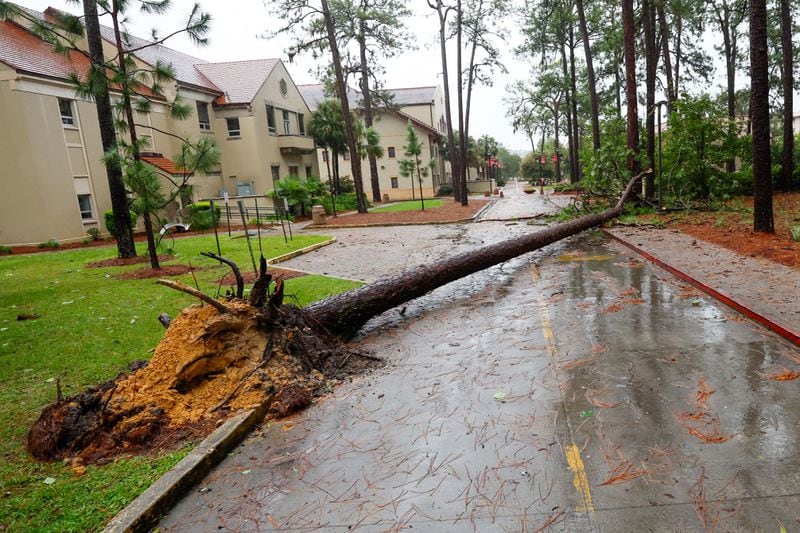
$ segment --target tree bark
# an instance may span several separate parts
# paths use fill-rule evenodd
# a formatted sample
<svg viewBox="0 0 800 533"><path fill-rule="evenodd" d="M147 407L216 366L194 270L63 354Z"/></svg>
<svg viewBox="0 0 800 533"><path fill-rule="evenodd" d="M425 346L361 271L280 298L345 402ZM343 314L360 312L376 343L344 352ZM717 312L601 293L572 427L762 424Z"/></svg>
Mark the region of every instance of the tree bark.
<svg viewBox="0 0 800 533"><path fill-rule="evenodd" d="M103 66L105 62L104 58L96 0L83 0L87 42L94 69L98 69L98 74L93 81L98 90L94 95L98 118L101 139L103 151L107 153L116 149L117 143L113 120L113 110L111 104L108 86L108 81ZM129 212L128 200L124 185L121 168L118 160L111 158L106 163L106 169L116 233L118 257L123 258L136 257L136 252Z"/></svg>
<svg viewBox="0 0 800 533"><path fill-rule="evenodd" d="M593 150L597 152L600 148L599 104L596 87L595 74L591 49L584 7L583 0L576 0L576 7L578 12L581 35L583 40L588 82L588 87L590 99L590 106Z"/></svg>
<svg viewBox="0 0 800 533"><path fill-rule="evenodd" d="M373 126L373 121L372 104L369 83L369 70L367 60L366 40L365 33L366 22L362 17L359 22L359 31L358 40L360 56L361 84L364 113L364 124L368 128ZM381 202L381 196L380 183L377 165L377 158L371 153L368 157L369 163L372 198L375 203Z"/></svg>
<svg viewBox="0 0 800 533"><path fill-rule="evenodd" d="M780 0L783 65L783 89L784 99L783 122L783 145L781 169L781 184L783 191L787 192L792 188L793 166L794 136L793 131L793 93L794 89L793 70L793 53L791 8L789 0Z"/></svg>
<svg viewBox="0 0 800 533"><path fill-rule="evenodd" d="M571 103L570 110L572 114L572 166L571 181L576 182L580 181L582 177L582 172L580 162L580 141L579 124L577 106L577 95L575 57L575 44L574 29L571 24L569 27L569 52L570 74L570 81Z"/></svg>
<svg viewBox="0 0 800 533"><path fill-rule="evenodd" d="M770 141L769 106L769 67L766 0L749 0L750 30L751 93L752 136L752 147L754 194L754 232L774 233L774 224L772 202L772 187Z"/></svg>
<svg viewBox="0 0 800 533"><path fill-rule="evenodd" d="M630 173L634 175L639 173L639 136L636 67L635 46L635 33L633 0L622 0L622 20L624 35L624 46L626 82L627 128L627 146L628 150L627 167Z"/></svg>
<svg viewBox="0 0 800 533"><path fill-rule="evenodd" d="M655 116L654 112L658 50L656 45L655 28L655 9L652 0L643 0L642 5L642 20L644 33L645 49L646 81L646 144L647 164L651 169L655 163ZM654 196L654 175L650 173L645 180L644 195L648 200L652 200Z"/></svg>
<svg viewBox="0 0 800 533"><path fill-rule="evenodd" d="M457 37L457 91L459 134L459 175L460 189L462 193L460 200L463 206L468 205L468 197L466 179L467 145L467 139L465 134L463 96L463 72L462 57L463 51L462 44L463 22L462 1L458 0L457 5L456 33Z"/></svg>
<svg viewBox="0 0 800 533"><path fill-rule="evenodd" d="M616 206L598 214L592 214L533 233L487 246L480 249L466 252L400 273L308 306L305 310L311 319L330 333L346 339L355 335L368 320L399 305L424 295L441 286L586 230L600 225L620 215L624 204L641 174L631 180Z"/></svg>
<svg viewBox="0 0 800 533"><path fill-rule="evenodd" d="M339 95L342 108L348 147L351 159L351 166L357 199L357 212L362 213L368 213L364 195L361 167L358 163L358 155L352 118L350 111L346 85L341 64L341 60L335 33L335 25L328 4L327 0L320 0L326 27L328 40L335 72L337 91Z"/></svg>
<svg viewBox="0 0 800 533"><path fill-rule="evenodd" d="M677 98L675 92L672 68L672 62L670 54L670 45L669 47L670 37L669 28L667 24L664 6L664 0L658 0L657 11L659 28L661 35L662 49L664 64L664 71L666 76L668 109L668 114L672 113L672 106Z"/></svg>

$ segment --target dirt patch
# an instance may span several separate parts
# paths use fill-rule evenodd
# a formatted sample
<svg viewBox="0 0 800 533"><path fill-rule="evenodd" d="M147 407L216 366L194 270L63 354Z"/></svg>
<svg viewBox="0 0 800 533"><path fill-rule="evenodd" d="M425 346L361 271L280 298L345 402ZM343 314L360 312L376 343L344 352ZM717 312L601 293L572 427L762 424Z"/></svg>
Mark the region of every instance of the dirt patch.
<svg viewBox="0 0 800 533"><path fill-rule="evenodd" d="M273 267L269 267L269 272L275 280L279 279L283 280L300 277L308 275L307 273L289 269ZM234 274L231 271L217 282L226 285L235 285L236 281ZM245 283L253 283L256 281L257 277L253 271L247 271L242 273L242 276Z"/></svg>
<svg viewBox="0 0 800 533"><path fill-rule="evenodd" d="M681 218L675 225L681 231L702 240L713 243L745 256L762 257L795 268L800 268L800 243L792 241L791 228L800 226L800 192L775 194L773 201L776 234L757 233L752 231L752 211L753 199L749 197L739 199L744 208L738 211L722 211L711 213L694 213Z"/></svg>
<svg viewBox="0 0 800 533"><path fill-rule="evenodd" d="M413 224L432 223L443 223L461 221L470 219L489 202L485 200L470 200L468 207L447 199L444 199L444 204L437 208L429 208L424 211L372 212L364 214L357 213L352 215L334 217L327 217L326 226L373 225Z"/></svg>
<svg viewBox="0 0 800 533"><path fill-rule="evenodd" d="M200 269L186 265L167 265L157 269L148 268L136 270L120 274L116 278L126 280L137 279L148 279L164 277L178 276Z"/></svg>
<svg viewBox="0 0 800 533"><path fill-rule="evenodd" d="M149 263L149 256L144 255L128 258L114 258L86 263L86 268L101 268L112 267L127 266L135 264ZM166 262L174 259L174 256L170 255L158 255L159 262Z"/></svg>
<svg viewBox="0 0 800 533"><path fill-rule="evenodd" d="M116 456L140 453L174 444L188 438L207 434L223 420L242 410L267 403L273 418L285 416L305 407L343 377L375 365L374 358L361 354L310 326L303 311L293 306L270 303L258 309L243 300L232 299L224 302L229 312L222 313L210 305L188 307L173 320L147 366L139 365L114 380L48 406L28 434L28 450L41 460L78 459L84 464L96 463Z"/></svg>

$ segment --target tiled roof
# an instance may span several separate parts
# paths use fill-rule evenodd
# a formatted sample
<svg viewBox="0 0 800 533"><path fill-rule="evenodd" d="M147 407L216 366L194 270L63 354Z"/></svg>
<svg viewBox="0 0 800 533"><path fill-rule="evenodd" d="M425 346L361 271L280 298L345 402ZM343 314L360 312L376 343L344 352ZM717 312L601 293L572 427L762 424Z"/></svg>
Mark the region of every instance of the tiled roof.
<svg viewBox="0 0 800 533"><path fill-rule="evenodd" d="M417 126L435 134L438 136L440 134L436 129L432 127L428 124L412 116L407 114L400 111L394 111L397 115L404 119L409 120Z"/></svg>
<svg viewBox="0 0 800 533"><path fill-rule="evenodd" d="M159 61L167 64L171 64L175 72L175 76L177 81L216 92L221 92L218 87L195 68L196 65L205 64L205 60L177 51L162 45L155 45L136 51L135 55L140 59L150 65L154 65ZM150 41L128 34L127 41L134 48L150 45ZM115 42L114 32L112 28L101 25L101 36L111 43Z"/></svg>
<svg viewBox="0 0 800 533"><path fill-rule="evenodd" d="M60 79L66 79L73 73L83 76L89 71L89 60L78 52L70 51L68 57L55 52L53 47L20 26L7 20L2 20L0 24L0 62L4 63L18 71Z"/></svg>
<svg viewBox="0 0 800 533"><path fill-rule="evenodd" d="M395 89L387 89L387 92L391 93L394 97L393 101L395 105L402 106L420 104L429 104L433 103L437 87L435 86L431 86L429 87L403 88Z"/></svg>
<svg viewBox="0 0 800 533"><path fill-rule="evenodd" d="M316 110L320 102L334 97L327 95L323 84L308 84L304 85L298 85L297 87L311 112ZM361 93L353 88L348 87L348 103L353 108L361 105Z"/></svg>
<svg viewBox="0 0 800 533"><path fill-rule="evenodd" d="M195 68L207 78L225 94L224 104L246 104L252 102L261 87L278 62L278 59L261 59L257 60L217 63L204 63L195 65Z"/></svg>
<svg viewBox="0 0 800 533"><path fill-rule="evenodd" d="M168 174L175 176L181 176L185 174L186 170L176 166L174 162L158 154L152 155L142 155L140 159L152 165Z"/></svg>

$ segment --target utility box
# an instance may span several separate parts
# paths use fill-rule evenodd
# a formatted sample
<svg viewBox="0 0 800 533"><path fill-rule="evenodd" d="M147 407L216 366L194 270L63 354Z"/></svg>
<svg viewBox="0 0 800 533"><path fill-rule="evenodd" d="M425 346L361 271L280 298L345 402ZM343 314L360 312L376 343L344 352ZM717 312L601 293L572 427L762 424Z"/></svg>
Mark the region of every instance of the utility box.
<svg viewBox="0 0 800 533"><path fill-rule="evenodd" d="M326 224L326 215L324 207L321 205L314 205L312 208L312 223L315 225L322 225Z"/></svg>

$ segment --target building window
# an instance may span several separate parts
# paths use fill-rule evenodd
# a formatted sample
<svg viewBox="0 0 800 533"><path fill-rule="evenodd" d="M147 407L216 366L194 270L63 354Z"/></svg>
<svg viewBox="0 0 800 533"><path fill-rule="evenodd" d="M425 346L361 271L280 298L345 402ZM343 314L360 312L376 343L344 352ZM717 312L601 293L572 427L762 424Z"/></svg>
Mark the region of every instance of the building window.
<svg viewBox="0 0 800 533"><path fill-rule="evenodd" d="M299 167L297 166L289 166L289 175L297 177L299 177Z"/></svg>
<svg viewBox="0 0 800 533"><path fill-rule="evenodd" d="M276 134L275 115L275 111L274 106L268 105L266 107L267 117L268 133L272 134Z"/></svg>
<svg viewBox="0 0 800 533"><path fill-rule="evenodd" d="M238 117L231 117L226 119L227 128L229 137L240 137L241 133L239 119Z"/></svg>
<svg viewBox="0 0 800 533"><path fill-rule="evenodd" d="M300 135L305 135L305 133L304 114L300 113L296 116L298 116L298 127Z"/></svg>
<svg viewBox="0 0 800 533"><path fill-rule="evenodd" d="M93 212L91 202L91 194L78 194L77 197L81 215L81 219L85 220L94 219Z"/></svg>
<svg viewBox="0 0 800 533"><path fill-rule="evenodd" d="M387 149L387 153L389 158L395 158L396 156L395 147L393 146L389 146Z"/></svg>
<svg viewBox="0 0 800 533"><path fill-rule="evenodd" d="M237 196L249 196L253 194L252 182L238 182L237 185Z"/></svg>
<svg viewBox="0 0 800 533"><path fill-rule="evenodd" d="M63 99L59 98L58 101L61 121L63 125L74 126L75 122L73 110L72 101L67 99Z"/></svg>
<svg viewBox="0 0 800 533"><path fill-rule="evenodd" d="M290 135L291 131L290 120L290 116L289 111L285 110L282 110L284 133L286 135Z"/></svg>
<svg viewBox="0 0 800 533"><path fill-rule="evenodd" d="M391 188L395 189L399 188L398 178L396 177L391 177Z"/></svg>
<svg viewBox="0 0 800 533"><path fill-rule="evenodd" d="M313 171L312 166L307 166L309 165L305 166L305 173L307 178L312 176Z"/></svg>
<svg viewBox="0 0 800 533"><path fill-rule="evenodd" d="M196 104L199 127L201 131L211 131L211 126L208 108L208 104L204 102L199 102L199 100Z"/></svg>
<svg viewBox="0 0 800 533"><path fill-rule="evenodd" d="M280 166L278 165L274 165L272 166L271 167L271 175L274 183L280 180Z"/></svg>

